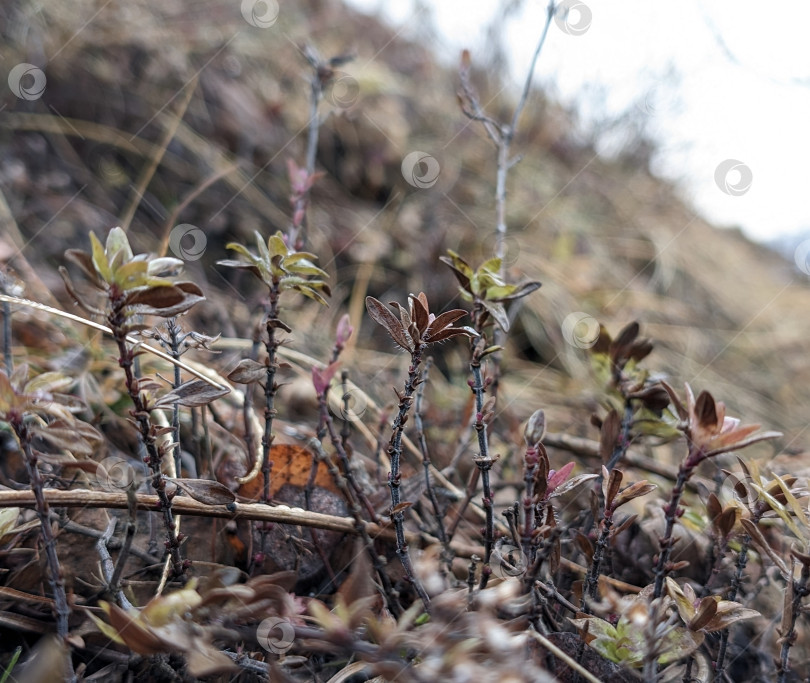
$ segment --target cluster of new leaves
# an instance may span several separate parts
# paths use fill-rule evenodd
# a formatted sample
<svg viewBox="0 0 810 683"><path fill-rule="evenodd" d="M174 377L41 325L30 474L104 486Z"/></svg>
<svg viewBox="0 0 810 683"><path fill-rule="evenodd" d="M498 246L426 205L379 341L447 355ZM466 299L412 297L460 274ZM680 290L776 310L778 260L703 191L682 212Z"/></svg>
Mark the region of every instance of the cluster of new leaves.
<svg viewBox="0 0 810 683"><path fill-rule="evenodd" d="M91 253L75 249L66 250L66 257L79 267L90 284L97 290L104 293L106 300L105 310L99 309L92 301L78 293L64 267L59 268L68 291L78 304L89 313L111 317L122 316L123 320L115 321L117 326L126 325L126 331L131 332L141 327L131 322L132 317L138 315L155 315L163 317L172 317L184 312L205 298L197 284L186 281L177 281L173 279L181 270L183 261L170 257L154 257L147 254L134 255L125 232L118 226L109 232L104 246L94 233L90 233Z"/></svg>
<svg viewBox="0 0 810 683"><path fill-rule="evenodd" d="M738 450L762 441L782 437L781 433L773 431L757 433L760 428L758 424L742 425L740 419L727 416L724 403L716 401L708 391L702 391L696 399L690 386L685 384L687 400L685 406L670 385L662 383L668 394L680 420L677 426L686 436L694 466L702 460L732 451Z"/></svg>
<svg viewBox="0 0 810 683"><path fill-rule="evenodd" d="M603 449L607 450L605 461L607 462L620 434L622 427L622 413L629 409L633 432L647 434L670 440L679 434L673 423L676 419L667 412L670 399L663 385L644 368L640 364L654 349L651 339L639 338L640 330L639 322L631 322L614 339L602 325L596 342L590 349L590 359L597 381L605 390L604 396L608 413L604 420L596 420L596 426L601 429Z"/></svg>
<svg viewBox="0 0 810 683"><path fill-rule="evenodd" d="M551 469L548 454L541 441L545 432L545 412L539 409L530 417L524 430L524 439L526 446L524 457L524 517L523 548L530 562L534 562L538 546L545 541L551 542L551 558L552 568L556 569L561 551L559 538L554 531L557 525L552 500L595 478L599 475L585 473L570 477L576 463L570 461L558 470Z"/></svg>
<svg viewBox="0 0 810 683"><path fill-rule="evenodd" d="M408 310L397 302L391 302L390 305L398 310L400 316L399 320L377 299L369 295L366 299L366 306L370 316L380 325L385 328L395 343L402 348L412 354L424 346L446 340L458 335L477 336L474 330L467 327L455 327L454 323L468 313L460 309L451 310L438 315L431 313L426 295L422 292L417 296L410 294Z"/></svg>
<svg viewBox="0 0 810 683"><path fill-rule="evenodd" d="M710 596L699 599L689 584L680 587L674 580L667 578L667 596L652 610L650 600L653 586L646 587L636 596L619 598L610 588L605 591L605 598L599 607L607 615L618 615L618 619L613 621L581 613L571 620L591 647L613 662L632 667L640 667L649 655L651 645L655 646L655 655L658 663L662 665L684 658L695 652L703 642L707 633L722 631L735 622L760 616L757 611L745 608L738 603ZM661 619L674 604L684 625L678 626L672 625ZM658 634L655 643L649 642L652 629Z"/></svg>
<svg viewBox="0 0 810 683"><path fill-rule="evenodd" d="M700 644L694 633L687 628L670 626L662 629L656 642L650 644L648 633L650 622L656 615L651 613L650 600L651 586L636 595L610 599L612 613L619 615L615 623L597 616L578 613L576 618L570 620L580 633L588 645L609 660L622 665L635 668L641 667L644 663L651 645L655 645L658 663L662 665L673 662L688 656L698 648Z"/></svg>
<svg viewBox="0 0 810 683"><path fill-rule="evenodd" d="M760 616L759 612L743 607L740 603L722 599L718 596L710 595L699 599L690 583L685 583L682 587L675 581L667 576L666 581L668 595L675 601L675 605L683 622L692 633L699 646L703 641L705 634L724 630L734 623L742 620Z"/></svg>
<svg viewBox="0 0 810 683"><path fill-rule="evenodd" d="M722 535L730 535L734 529L748 534L759 549L771 559L786 578L790 575L787 565L766 539L758 525L761 519L779 518L797 539L810 543L810 518L800 499L808 496L806 488L797 484L798 478L793 475L762 474L755 460L745 461L737 457L744 476L723 469L734 489L734 498L724 508L716 497L710 497L706 508L714 527Z"/></svg>
<svg viewBox="0 0 810 683"><path fill-rule="evenodd" d="M507 284L500 274L502 263L501 258L493 258L486 261L475 270L460 256L452 250L448 250L448 256L443 256L439 259L450 267L459 283L461 297L475 305L473 317L476 329L480 332L490 323L490 316L504 332L508 332L510 326L508 316L504 304L524 297L540 287L542 283L535 281L529 281L519 284Z"/></svg>
<svg viewBox="0 0 810 683"><path fill-rule="evenodd" d="M646 495L658 487L643 480L621 488L624 474L621 470L615 469L609 472L603 467L602 491L604 499L604 511L606 516L611 516L620 507L639 497Z"/></svg>
<svg viewBox="0 0 810 683"><path fill-rule="evenodd" d="M189 675L196 677L204 677L237 671L238 667L213 642L225 629L257 631L256 624L265 619L274 619L274 624L295 616L301 609L290 592L295 577L289 572L254 577L244 584L238 583L239 572L223 569L208 578L203 586L198 586L198 579L192 579L183 589L163 595L157 595L142 608L124 609L112 603L100 602L109 624L90 613L91 618L102 633L114 642L124 645L137 654L145 656L161 653L182 652L186 657Z"/></svg>
<svg viewBox="0 0 810 683"><path fill-rule="evenodd" d="M265 240L256 230L255 235L258 253L256 255L240 243L228 243L227 248L238 253L243 258L238 260L221 260L218 265L248 270L255 275L272 291L282 292L288 290L294 290L323 304L328 304L323 295L330 296L331 292L325 280L327 273L313 264L317 256L307 252L298 252L290 249L280 231Z"/></svg>
<svg viewBox="0 0 810 683"><path fill-rule="evenodd" d="M10 377L0 370L0 420L20 425L26 421L28 436L42 439L53 446L69 450L76 455L90 455L101 437L95 429L75 416L75 412L85 407L76 397L64 392L74 383L72 379L57 372L45 372L29 380L29 367L24 364L17 367Z"/></svg>

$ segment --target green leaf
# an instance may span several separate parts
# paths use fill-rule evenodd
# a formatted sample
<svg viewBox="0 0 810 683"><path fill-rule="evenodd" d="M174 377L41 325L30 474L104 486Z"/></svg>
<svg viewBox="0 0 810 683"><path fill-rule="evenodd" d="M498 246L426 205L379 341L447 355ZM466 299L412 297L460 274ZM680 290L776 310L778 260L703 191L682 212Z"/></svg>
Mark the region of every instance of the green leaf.
<svg viewBox="0 0 810 683"><path fill-rule="evenodd" d="M20 514L20 508L11 507L13 508L0 508L0 540L12 530L15 528Z"/></svg>
<svg viewBox="0 0 810 683"><path fill-rule="evenodd" d="M688 624L695 615L695 607L688 599L678 584L670 576L665 578L667 591L670 596L675 602L678 611L681 618L684 623Z"/></svg>
<svg viewBox="0 0 810 683"><path fill-rule="evenodd" d="M485 294L485 298L491 301L504 301L518 289L515 285L493 285L486 290Z"/></svg>
<svg viewBox="0 0 810 683"><path fill-rule="evenodd" d="M314 265L314 262L317 261L317 256L308 252L295 252L285 257L285 264L292 264L297 263L302 261L306 261L310 265Z"/></svg>
<svg viewBox="0 0 810 683"><path fill-rule="evenodd" d="M491 300L502 302L506 302L516 300L524 297L540 288L542 286L540 282L536 281L530 281L515 285L508 286L512 291L504 295L496 295L490 290L487 291L487 297Z"/></svg>
<svg viewBox="0 0 810 683"><path fill-rule="evenodd" d="M664 665L687 657L697 650L703 642L705 638L703 631L694 632L687 629L679 627L673 627L664 638L665 651L658 659L659 664Z"/></svg>
<svg viewBox="0 0 810 683"><path fill-rule="evenodd" d="M478 273L482 273L487 272L497 275L500 280L499 273L502 265L502 261L499 257L494 257L489 259L480 265L478 269Z"/></svg>
<svg viewBox="0 0 810 683"><path fill-rule="evenodd" d="M323 278L327 278L329 274L308 261L300 261L289 265L289 259L284 259L281 264L283 269L290 274L302 276L313 276Z"/></svg>
<svg viewBox="0 0 810 683"><path fill-rule="evenodd" d="M113 280L122 290L126 291L146 285L148 277L148 265L146 261L128 261L113 271Z"/></svg>
<svg viewBox="0 0 810 683"><path fill-rule="evenodd" d="M810 523L801 505L784 481L780 476L774 475L775 480L781 489L789 506L797 518L806 529L810 530Z"/></svg>
<svg viewBox="0 0 810 683"><path fill-rule="evenodd" d="M267 243L267 247L269 251L270 260L276 256L287 257L289 250L282 237L282 233L280 231L269 237Z"/></svg>
<svg viewBox="0 0 810 683"><path fill-rule="evenodd" d="M113 227L108 234L105 247L106 256L111 267L113 262L117 260L119 264L126 263L132 260L134 256L126 234L122 228L118 227Z"/></svg>
<svg viewBox="0 0 810 683"><path fill-rule="evenodd" d="M90 231L90 236L92 251L92 262L99 276L107 283L112 283L112 275L108 260L103 246L96 236L94 232Z"/></svg>
<svg viewBox="0 0 810 683"><path fill-rule="evenodd" d="M22 391L23 394L31 395L37 393L54 393L61 392L69 388L74 383L73 379L59 372L46 372L38 375L26 383Z"/></svg>
<svg viewBox="0 0 810 683"><path fill-rule="evenodd" d="M266 263L270 263L271 259L271 255L268 249L267 244L258 231L254 231L255 239L257 244L258 250L258 258L262 261Z"/></svg>
<svg viewBox="0 0 810 683"><path fill-rule="evenodd" d="M323 305L328 306L328 301L314 288L308 284L299 284L292 287L292 288L305 296L314 300Z"/></svg>
<svg viewBox="0 0 810 683"><path fill-rule="evenodd" d="M257 266L260 260L242 244L231 242L226 245L226 248L230 250L235 251L246 258L251 265Z"/></svg>

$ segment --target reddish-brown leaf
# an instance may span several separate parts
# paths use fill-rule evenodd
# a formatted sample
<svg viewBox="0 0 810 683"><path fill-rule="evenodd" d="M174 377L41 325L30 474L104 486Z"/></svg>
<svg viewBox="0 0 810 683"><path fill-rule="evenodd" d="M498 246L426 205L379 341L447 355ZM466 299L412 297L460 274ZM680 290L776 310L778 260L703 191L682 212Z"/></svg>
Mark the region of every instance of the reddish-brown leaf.
<svg viewBox="0 0 810 683"><path fill-rule="evenodd" d="M402 327L402 323L378 300L374 297L368 296L366 299L366 307L372 319L386 329L394 341L403 349L410 352L412 351L411 345Z"/></svg>

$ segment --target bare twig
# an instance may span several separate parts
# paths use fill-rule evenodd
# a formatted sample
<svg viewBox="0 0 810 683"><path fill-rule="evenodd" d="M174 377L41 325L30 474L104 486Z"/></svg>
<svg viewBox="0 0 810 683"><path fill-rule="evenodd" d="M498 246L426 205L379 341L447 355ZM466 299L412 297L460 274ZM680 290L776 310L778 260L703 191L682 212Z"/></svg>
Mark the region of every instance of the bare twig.
<svg viewBox="0 0 810 683"><path fill-rule="evenodd" d="M20 418L9 421L20 442L30 483L31 491L16 491L12 492L31 494L34 509L40 522L40 532L43 542L54 600L57 622L57 633L62 640L68 636L70 609L67 600L62 572L56 549L56 542L51 525L49 504L45 491L43 479L39 470L37 453L31 446L32 437L24 421Z"/></svg>
<svg viewBox="0 0 810 683"><path fill-rule="evenodd" d="M411 352L411 362L403 393L399 394L398 412L394 420L391 439L389 444L388 451L391 463L391 471L389 477L389 485L391 493L391 516L395 526L397 545L397 554L400 559L407 576L423 603L426 611L429 607L429 598L413 570L404 529L404 513L402 507L400 491L401 483L400 462L402 451L402 439L406 420L418 382L424 344L414 339L414 346Z"/></svg>
<svg viewBox="0 0 810 683"><path fill-rule="evenodd" d="M555 2L551 0L547 6L546 19L541 36L535 49L519 100L508 123L502 123L487 115L481 107L478 96L470 81L470 63L469 56L466 52L460 72L462 91L462 111L469 119L481 122L488 135L496 145L497 151L496 201L496 257L501 259L501 275L505 275L505 265L503 261L505 255L506 225L506 184L508 171L518 161L510 156L511 147L520 117L526 105L531 88L535 67L546 39L555 9Z"/></svg>
<svg viewBox="0 0 810 683"><path fill-rule="evenodd" d="M422 405L424 394L424 388L427 383L432 362L432 356L426 360L417 392L414 407L414 422L416 430L416 439L422 453L425 480L426 484L426 492L433 508L437 534L442 544L444 558L449 570L452 557L449 551L447 536L444 525L444 516L441 509L432 484L430 473L431 462L430 455L424 431Z"/></svg>
<svg viewBox="0 0 810 683"><path fill-rule="evenodd" d="M112 540L117 521L115 517L111 517L108 522L106 529L96 543L96 547L100 557L102 572L109 588L115 595L118 603L123 609L131 609L132 605L128 600L119 585L115 576L115 568L108 547L108 543ZM123 555L119 555L119 562L122 556Z"/></svg>

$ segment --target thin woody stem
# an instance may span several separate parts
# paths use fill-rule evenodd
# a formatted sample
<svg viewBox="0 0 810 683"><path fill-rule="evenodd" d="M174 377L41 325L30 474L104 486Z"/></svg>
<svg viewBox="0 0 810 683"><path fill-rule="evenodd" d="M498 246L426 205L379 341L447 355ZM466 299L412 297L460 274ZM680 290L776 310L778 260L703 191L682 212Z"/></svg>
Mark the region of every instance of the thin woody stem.
<svg viewBox="0 0 810 683"><path fill-rule="evenodd" d="M68 636L68 621L70 614L70 608L67 601L64 582L51 524L49 506L44 494L44 483L38 467L38 458L36 452L31 445L31 434L21 418L17 420L12 420L11 425L19 440L23 453L30 486L35 498L35 510L40 523L40 532L44 547L54 598L54 602L57 619L57 633L62 640Z"/></svg>
<svg viewBox="0 0 810 683"><path fill-rule="evenodd" d="M746 534L742 538L741 545L735 566L735 572L732 578L727 597L728 601L735 601L743 578L748 559L748 555L752 541L750 535ZM715 675L718 680L722 680L725 665L725 661L730 633L730 628L726 628L721 632L717 658L715 664ZM752 511L752 522L757 525L768 507L759 501Z"/></svg>
<svg viewBox="0 0 810 683"><path fill-rule="evenodd" d="M335 429L333 419L329 413L327 401L328 387L318 395L320 422L317 438L313 440L312 447L318 453L318 457L325 463L333 479L346 500L355 522L355 527L362 540L381 585L381 592L391 613L396 616L401 615L402 610L397 600L398 594L394 589L386 572L385 568L375 550L373 541L367 531L361 508L350 481L351 473L347 454L343 451L340 457L344 472L340 472L336 466L325 454L321 443L328 432L333 447L340 453L343 449L342 442Z"/></svg>
<svg viewBox="0 0 810 683"><path fill-rule="evenodd" d="M148 407L140 390L138 381L133 372L134 354L127 343L126 318L122 303L114 300L112 304L112 311L108 320L119 351L119 366L124 370L126 387L134 408L132 415L146 452L145 461L151 472L152 485L161 501L161 509L166 537L165 544L170 556L174 577L182 576L190 565L189 561L183 562L180 553L180 545L182 538L177 532L172 507L172 503L166 491L165 480L161 468L163 453L157 442L156 429L152 422Z"/></svg>
<svg viewBox="0 0 810 683"><path fill-rule="evenodd" d="M601 566L608 543L613 522L613 509L609 507L605 511L604 517L600 526L600 532L598 536L590 569L586 576L582 592L582 597L581 604L583 611L590 612L586 602L587 597L596 600L597 596L597 592L598 582L601 571Z"/></svg>
<svg viewBox="0 0 810 683"><path fill-rule="evenodd" d="M401 480L400 463L402 451L402 439L414 393L419 382L419 376L424 344L416 340L411 356L411 363L404 389L404 393L400 395L398 410L394 420L392 435L388 450L391 464L391 472L389 476L389 483L392 504L391 515L395 527L397 552L408 579L421 599L426 610L428 610L430 601L426 592L414 573L404 532L404 511L400 509L401 501Z"/></svg>
<svg viewBox="0 0 810 683"><path fill-rule="evenodd" d="M264 433L262 439L262 465L261 470L263 477L262 502L266 504L270 502L270 478L272 467L272 461L270 455L271 446L275 436L272 431L274 418L276 414L275 405L275 397L277 390L275 377L278 366L276 358L278 348L280 343L276 336L276 330L280 323L278 319L279 306L278 306L280 290L278 284L274 283L269 292L269 306L267 314L265 348L268 355L265 385L265 409L264 413L265 421Z"/></svg>
<svg viewBox="0 0 810 683"><path fill-rule="evenodd" d="M789 656L791 648L797 637L796 624L802 609L802 601L810 592L808 585L810 581L810 564L803 562L800 577L794 581L792 571L789 579L792 583L792 596L789 626L787 632L782 635L780 657L777 663L778 683L786 683L790 669Z"/></svg>
<svg viewBox="0 0 810 683"><path fill-rule="evenodd" d="M668 564L674 542L672 535L676 521L680 515L678 507L686 485L697 466L705 457L702 451L690 447L690 451L680 466L675 484L671 492L670 501L664 508L666 519L665 533L659 542L661 549L655 569L654 599L660 598L663 593L664 581L670 570Z"/></svg>
<svg viewBox="0 0 810 683"><path fill-rule="evenodd" d="M484 384L481 369L481 362L476 350L473 354L471 368L474 379L472 389L475 396L476 412L476 418L474 426L478 437L479 455L475 458L475 462L480 472L482 484L483 504L486 516L485 520L484 549L483 568L479 585L481 589L486 587L491 570L490 563L494 541L494 515L493 504L494 494L491 487L490 474L494 461L489 453L488 440L484 412Z"/></svg>
<svg viewBox="0 0 810 683"><path fill-rule="evenodd" d="M432 484L430 473L431 462L429 449L425 435L422 413L422 403L424 395L424 388L427 382L433 358L428 358L421 376L420 383L416 396L414 411L414 421L417 432L417 442L422 454L426 489L427 494L433 508L437 534L443 548L443 556L449 567L452 561L452 555L449 548L442 512Z"/></svg>

